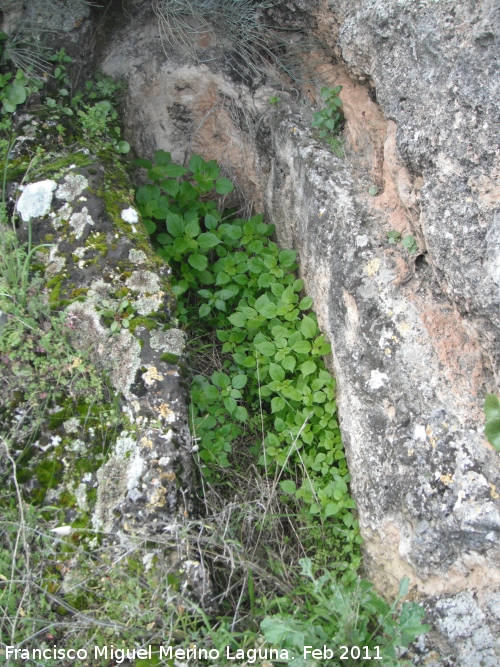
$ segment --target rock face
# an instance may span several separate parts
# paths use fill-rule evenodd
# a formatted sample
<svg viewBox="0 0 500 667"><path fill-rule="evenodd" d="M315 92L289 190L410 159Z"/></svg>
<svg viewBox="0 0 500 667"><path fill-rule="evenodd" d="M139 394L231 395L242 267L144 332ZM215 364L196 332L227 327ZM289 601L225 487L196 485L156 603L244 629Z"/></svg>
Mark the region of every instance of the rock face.
<svg viewBox="0 0 500 667"><path fill-rule="evenodd" d="M302 274L323 328L332 343L340 416L365 545L365 564L370 577L382 591L392 595L402 575L408 575L427 606L435 628L429 639L422 640L413 660L418 665L498 665L500 658L500 459L484 439L482 406L486 392L497 392L500 375L500 214L498 206L498 54L499 8L494 2L398 2L394 0L343 0L339 2L297 2L297 8L316 20L318 33L338 60L318 70L318 85L342 84L346 124L346 160L338 159L313 136L309 108L292 103L293 91L251 90L212 67L188 64L179 55L166 60L151 21L131 27L109 51L104 65L107 73L124 75L130 85L127 130L138 151L147 154L158 147L173 151L177 160L192 149L209 158L221 158L257 208L265 209L283 246L299 250ZM419 250L412 256L400 245L388 245L387 231L414 234ZM266 99L273 94L281 96L281 103L271 109ZM376 197L367 193L373 184L379 189Z"/></svg>
<svg viewBox="0 0 500 667"><path fill-rule="evenodd" d="M175 526L193 511L193 474L191 468L191 443L187 421L186 398L178 362L183 357L183 332L171 327L171 298L167 266L156 256L132 203L131 184L119 160L110 150L102 151L99 159L84 149L58 159L53 168L47 167L50 177L24 185L16 206L22 223L17 235L24 241L30 225L39 270L43 272L48 301L64 310L64 327L74 348L83 354L74 358L73 367L91 363L99 373L104 372L109 381L108 409L101 405L104 415L112 415L114 402L126 416L120 433L106 432L101 444L94 422L89 429L77 419L60 418L54 425L44 424L36 448L38 452L30 461L24 476L34 480L41 459L43 466L53 459L64 462L57 475L57 484L51 484L39 501L59 502L68 509L67 522L79 520L106 534L153 535ZM26 114L20 126L22 136L36 143L40 125L36 117Z"/></svg>

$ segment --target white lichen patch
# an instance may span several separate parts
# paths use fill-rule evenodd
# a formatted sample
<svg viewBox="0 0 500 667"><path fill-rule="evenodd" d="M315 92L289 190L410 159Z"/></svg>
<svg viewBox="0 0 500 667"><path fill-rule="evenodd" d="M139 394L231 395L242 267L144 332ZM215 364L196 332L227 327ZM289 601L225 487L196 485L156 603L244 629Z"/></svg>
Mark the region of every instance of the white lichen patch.
<svg viewBox="0 0 500 667"><path fill-rule="evenodd" d="M87 224L93 226L94 222L90 215L89 216L87 207L83 207L82 212L73 213L70 218L69 223L74 230L76 239L81 238Z"/></svg>
<svg viewBox="0 0 500 667"><path fill-rule="evenodd" d="M112 336L99 350L103 364L108 371L111 382L115 388L127 397L130 397L130 387L134 382L137 370L140 366L140 354L141 350L139 342L128 330L121 330L119 336Z"/></svg>
<svg viewBox="0 0 500 667"><path fill-rule="evenodd" d="M134 382L136 373L140 365L140 345L137 339L127 330L122 330L118 336L112 334L100 323L100 317L91 299L83 303L75 302L68 307L68 313L75 317L75 327L71 334L71 340L78 349L91 349L91 357L95 364L107 371L111 382L115 389L128 397L130 393L130 387Z"/></svg>
<svg viewBox="0 0 500 667"><path fill-rule="evenodd" d="M139 218L138 214L136 210L130 207L121 211L121 217L124 221L133 225L138 223L139 222Z"/></svg>
<svg viewBox="0 0 500 667"><path fill-rule="evenodd" d="M66 203L55 213L50 213L50 217L54 218L52 219L52 225L56 230L61 228L65 222L69 220L73 211L72 205Z"/></svg>
<svg viewBox="0 0 500 667"><path fill-rule="evenodd" d="M97 499L92 519L94 528L106 532L111 531L115 520L115 510L128 497L135 501L142 495L139 487L146 465L145 459L141 456L137 439L126 433L118 438L113 449L113 453L110 459L97 473L98 482Z"/></svg>
<svg viewBox="0 0 500 667"><path fill-rule="evenodd" d="M113 456L118 459L125 459L129 457L130 453L134 452L136 447L136 439L132 437L127 433L123 433L116 441L113 450Z"/></svg>
<svg viewBox="0 0 500 667"><path fill-rule="evenodd" d="M100 300L108 298L109 294L115 289L113 285L105 282L100 278L93 281L89 289L88 294L88 298L94 300Z"/></svg>
<svg viewBox="0 0 500 667"><path fill-rule="evenodd" d="M160 307L163 302L164 292L161 291L157 293L150 296L141 296L134 302L133 307L139 314L144 316L157 311Z"/></svg>
<svg viewBox="0 0 500 667"><path fill-rule="evenodd" d="M87 497L87 487L85 483L80 483L75 491L75 498L78 506L82 511L87 512L89 511L89 507Z"/></svg>
<svg viewBox="0 0 500 667"><path fill-rule="evenodd" d="M158 370L155 366L150 366L146 372L142 374L142 378L147 386L151 386L157 381L161 381L164 377Z"/></svg>
<svg viewBox="0 0 500 667"><path fill-rule="evenodd" d="M159 278L154 272L143 270L133 271L131 276L126 281L126 286L133 290L144 294L148 293L153 294L160 291L160 285Z"/></svg>
<svg viewBox="0 0 500 667"><path fill-rule="evenodd" d="M67 174L64 178L64 183L59 185L56 191L56 198L69 202L73 201L75 199L82 193L84 189L88 187L88 181L82 174Z"/></svg>
<svg viewBox="0 0 500 667"><path fill-rule="evenodd" d="M141 250L131 249L129 252L129 260L135 263L141 263L147 261L147 257L145 253Z"/></svg>
<svg viewBox="0 0 500 667"><path fill-rule="evenodd" d="M82 440L78 439L77 439L68 445L66 445L66 449L73 452L80 453L84 451L85 449L85 444Z"/></svg>
<svg viewBox="0 0 500 667"><path fill-rule="evenodd" d="M57 186L56 182L52 180L44 180L24 186L23 191L17 203L16 207L24 222L28 222L29 220L47 215L50 211L54 191Z"/></svg>
<svg viewBox="0 0 500 667"><path fill-rule="evenodd" d="M181 356L184 350L186 339L186 335L181 329L173 328L166 331L156 330L151 332L150 341L150 345L153 350L164 352Z"/></svg>
<svg viewBox="0 0 500 667"><path fill-rule="evenodd" d="M384 386L384 383L389 380L387 374L383 373L376 369L371 371L370 378L366 384L371 390L376 390Z"/></svg>
<svg viewBox="0 0 500 667"><path fill-rule="evenodd" d="M71 434L77 433L78 432L80 427L80 423L78 419L76 417L72 417L63 423L63 427L66 433Z"/></svg>
<svg viewBox="0 0 500 667"><path fill-rule="evenodd" d="M74 254L77 258L82 259L86 251L86 250L83 246L78 248L76 248L73 252L73 256Z"/></svg>

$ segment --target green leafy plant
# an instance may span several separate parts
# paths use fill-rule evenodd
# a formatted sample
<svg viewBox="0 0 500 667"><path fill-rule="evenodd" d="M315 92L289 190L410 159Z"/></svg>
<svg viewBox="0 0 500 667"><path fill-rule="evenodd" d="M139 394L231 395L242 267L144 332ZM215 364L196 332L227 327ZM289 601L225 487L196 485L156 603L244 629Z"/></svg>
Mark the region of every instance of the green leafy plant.
<svg viewBox="0 0 500 667"><path fill-rule="evenodd" d="M294 591L294 595L301 595L302 604L297 604L294 596L287 596L275 601L273 605L281 610L277 613L267 616L260 624L266 640L272 645L290 650L290 657L287 664L304 667L312 663L312 651L304 658L304 647L315 649L326 646L329 651L328 656L322 651L324 657L313 660L316 666L344 665L357 665L362 660L380 659L385 667L401 664L397 657L397 650L408 646L418 635L428 631L429 627L421 623L425 612L421 606L412 602L400 602L409 591L409 579L405 577L401 583L398 596L391 606L377 595L369 581L357 580L348 585L339 584L334 574L327 569L321 576L315 576L311 559L301 559L303 581L302 586Z"/></svg>
<svg viewBox="0 0 500 667"><path fill-rule="evenodd" d="M498 397L493 394L487 394L484 405L484 411L486 416L485 435L489 443L498 451L500 451L500 402Z"/></svg>
<svg viewBox="0 0 500 667"><path fill-rule="evenodd" d="M208 377L194 375L192 387L192 416L193 430L200 448L199 455L208 476L215 463L228 468L233 443L245 433L259 466L289 483L282 487L289 503L330 526L328 530L342 543L343 561L338 567L347 567L348 558L359 563L358 546L361 541L354 503L348 492L349 475L336 415L335 382L325 367L323 356L330 354L330 346L319 332L310 297L300 297L304 282L295 277L296 251L280 250L270 238L274 229L258 216L245 220L233 216L225 217L205 195L212 190L225 195L232 190L232 183L221 176L217 164L193 155L187 168L172 163L169 153L157 151L152 162L142 159L135 162L145 168L153 182L138 189L136 197L137 204L160 255L168 261L173 271L173 291L180 298L178 320L193 329L215 330L225 359L222 369Z"/></svg>
<svg viewBox="0 0 500 667"><path fill-rule="evenodd" d="M271 106L276 106L280 104L282 100L281 99L279 96L272 96L270 97L269 97L268 101Z"/></svg>
<svg viewBox="0 0 500 667"><path fill-rule="evenodd" d="M128 329L135 315L135 313L128 299L122 299L116 302L105 299L103 299L97 309L100 315L109 326L111 333L118 333L122 329Z"/></svg>
<svg viewBox="0 0 500 667"><path fill-rule="evenodd" d="M53 119L59 119L58 113L68 116L76 116L77 124L84 140L88 142L94 142L101 147L112 146L117 153L125 154L130 151L130 144L121 138L121 129L117 121L118 115L114 105L116 97L123 89L123 84L115 83L111 78L96 72L94 79L86 82L85 91L77 91L70 101L68 87L69 83L66 65L72 61L63 48L57 53L52 55L49 59L57 64L54 71L57 87L55 97L47 96L45 100L45 105L54 112Z"/></svg>
<svg viewBox="0 0 500 667"><path fill-rule="evenodd" d="M329 136L335 136L341 129L344 119L344 115L342 109L342 101L339 96L343 86L337 86L333 88L323 87L321 90L321 95L325 102L324 108L314 113L313 118L312 127L319 129L319 137L323 139Z"/></svg>
<svg viewBox="0 0 500 667"><path fill-rule="evenodd" d="M0 103L3 105L1 110L3 115L11 114L15 112L18 107L23 104L32 92L36 92L42 87L42 83L36 77L32 76L20 69L15 72L9 70L8 66L3 64L0 74ZM4 61L5 51L5 44L7 39L7 35L0 31L0 59ZM0 129L8 129L6 127Z"/></svg>
<svg viewBox="0 0 500 667"><path fill-rule="evenodd" d="M401 244L405 247L410 254L414 254L418 251L418 247L416 241L416 240L413 235L409 234L404 236L401 240Z"/></svg>
<svg viewBox="0 0 500 667"><path fill-rule="evenodd" d="M413 235L409 234L402 237L401 233L395 230L390 230L387 234L387 239L389 243L394 245L400 242L403 247L411 254L415 254L418 250L418 246L415 238Z"/></svg>
<svg viewBox="0 0 500 667"><path fill-rule="evenodd" d="M387 234L388 243L393 244L397 244L401 239L401 233L395 230L390 230Z"/></svg>

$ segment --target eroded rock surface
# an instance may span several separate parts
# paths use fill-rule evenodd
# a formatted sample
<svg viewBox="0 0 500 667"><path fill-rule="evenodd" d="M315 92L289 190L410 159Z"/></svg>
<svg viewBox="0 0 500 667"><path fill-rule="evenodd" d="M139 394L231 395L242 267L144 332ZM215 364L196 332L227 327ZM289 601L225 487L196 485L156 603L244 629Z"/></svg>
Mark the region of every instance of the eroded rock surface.
<svg viewBox="0 0 500 667"><path fill-rule="evenodd" d="M155 254L133 204L130 182L118 160L109 152L100 160L84 149L59 161L61 166L51 170L50 178L25 185L17 205L22 224L17 235L23 240L27 238L27 226L31 225L33 245L41 245L35 252L35 259L46 281L48 299L55 307L65 308L65 327L75 349L82 351L82 358L74 358L74 368L90 361L99 372L104 372L110 383L109 415L115 402L125 415L125 428L115 436L110 427L99 434L93 425L87 428L76 419L58 419L53 431L44 426L36 446L40 453L31 460L29 466L36 467L38 459L56 458L63 463L56 483L47 488L45 502L60 502L67 510L67 522L87 522L98 532L148 536L160 533L190 516L193 511L193 478L185 393L178 363L183 354L184 336L170 321L172 300L168 279L169 269ZM34 118L26 116L25 125L32 125Z"/></svg>
<svg viewBox="0 0 500 667"><path fill-rule="evenodd" d="M124 75L129 83L128 132L143 155L162 147L180 161L192 150L223 161L230 175L235 175L253 204L267 212L282 245L299 250L302 273L323 329L331 339L341 422L365 544L365 562L369 575L383 592L393 594L402 575L409 575L418 596L425 598L434 629L416 648L415 665L496 665L500 659L498 598L500 594L500 459L484 439L482 406L487 392L498 392L500 341L498 162L498 6L493 2L404 2L372 0L333 2L296 2L297 6L316 21L318 33L338 60L318 70L318 86L301 91L317 101L319 86L341 84L346 117L347 159L336 158L312 133L309 105L295 105L295 91L248 87L211 67L187 63L177 54L165 61L153 23L128 28L128 37L111 47L104 65L109 73ZM388 230L414 234L419 248L415 255L386 242ZM266 102L271 95L282 96L274 109ZM367 194L373 184L379 189L376 197Z"/></svg>

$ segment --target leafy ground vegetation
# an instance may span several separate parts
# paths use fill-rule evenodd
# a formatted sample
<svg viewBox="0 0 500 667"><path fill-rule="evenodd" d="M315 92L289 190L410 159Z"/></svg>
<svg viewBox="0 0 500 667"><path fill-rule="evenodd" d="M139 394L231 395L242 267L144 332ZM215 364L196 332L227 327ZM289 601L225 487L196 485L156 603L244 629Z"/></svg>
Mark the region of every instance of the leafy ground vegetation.
<svg viewBox="0 0 500 667"><path fill-rule="evenodd" d="M59 422L61 401L65 402L64 420L91 423L104 453L123 426L123 417L106 379L87 359L88 351L71 347L64 302L49 299L49 287L35 260L42 248L18 242L14 214L5 197L11 181L43 176L45 167L81 146L118 155L129 150L121 138L112 82L99 76L82 90L71 92L65 71L68 56L60 50L52 59L55 84L44 94L43 81L2 64L2 121L3 179L0 232L2 247L0 262L0 368L5 379L0 410L3 482L0 497L0 621L2 648L52 650L52 658L5 657L8 665L114 665L122 662L122 651L153 647L153 656L134 656L135 667L175 663L159 649L171 645L181 652L196 647L214 651L211 659L193 655L190 664L251 664L262 660L291 665L354 665L365 659L380 659L384 667L399 664L400 650L422 631L422 608L402 599L408 592L408 580L402 580L400 597L390 606L360 576L360 537L355 505L349 493L350 479L336 415L335 382L323 362L330 351L296 271L296 252L277 247L272 228L258 215L246 221L224 203L234 187L214 163L193 155L187 167L173 163L169 154L159 150L151 160L137 160L151 182L138 188L135 201L158 254L172 266L174 291L178 299L177 325L188 331L190 355L187 372L191 382L191 427L194 451L199 460L202 518L181 524L176 535L135 539L119 544L68 517L67 507L48 503L46 491L57 482L59 461L41 462L33 480L22 478L26 459L42 424ZM28 156L15 157L15 111L24 109L32 92L40 95L44 120L55 132L59 153L40 147ZM180 543L188 546L193 558L204 562L211 575L213 591L211 602L202 606L181 589L165 554ZM58 649L86 651L89 657L69 661ZM320 650L326 645L332 653L304 654L305 645ZM128 327L126 302L115 321Z"/></svg>

